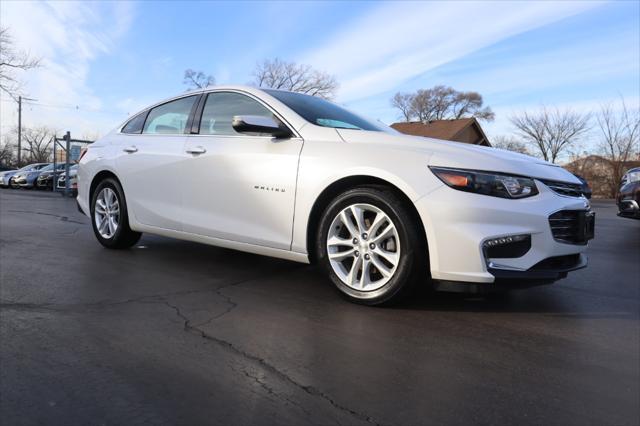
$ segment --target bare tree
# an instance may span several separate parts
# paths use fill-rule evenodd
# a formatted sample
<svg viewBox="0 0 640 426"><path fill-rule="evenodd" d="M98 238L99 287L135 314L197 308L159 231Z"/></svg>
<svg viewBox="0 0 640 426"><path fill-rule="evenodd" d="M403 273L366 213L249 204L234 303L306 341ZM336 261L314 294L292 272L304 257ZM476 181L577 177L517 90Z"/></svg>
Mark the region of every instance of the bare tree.
<svg viewBox="0 0 640 426"><path fill-rule="evenodd" d="M482 108L483 102L482 96L478 92L471 91L467 92L458 92L451 107L456 120L465 116L471 116L481 120L492 121L495 119L495 113L488 107Z"/></svg>
<svg viewBox="0 0 640 426"><path fill-rule="evenodd" d="M391 99L391 104L402 112L403 118L407 121L414 119L424 122L436 120L457 119L472 117L491 122L496 116L489 107L483 107L483 98L478 92L461 92L447 86L439 85L429 89L419 89L414 94L398 93Z"/></svg>
<svg viewBox="0 0 640 426"><path fill-rule="evenodd" d="M493 139L491 144L493 147L506 150L523 154L530 155L530 153L525 143L511 136L500 135L494 138Z"/></svg>
<svg viewBox="0 0 640 426"><path fill-rule="evenodd" d="M396 108L399 109L405 122L411 121L413 114L413 108L412 104L414 95L407 93L403 93L397 92L391 100L391 105Z"/></svg>
<svg viewBox="0 0 640 426"><path fill-rule="evenodd" d="M13 165L15 156L15 146L13 143L13 141L6 137L0 145L0 165L7 167Z"/></svg>
<svg viewBox="0 0 640 426"><path fill-rule="evenodd" d="M314 69L309 65L298 64L294 62L286 62L276 58L272 60L267 60L257 64L253 74L255 79L254 84L259 87L264 87L287 90L306 94L326 99L333 99L338 86L335 76Z"/></svg>
<svg viewBox="0 0 640 426"><path fill-rule="evenodd" d="M21 51L16 51L13 46L14 42L9 32L8 28L0 27L0 90L6 93L15 100L20 92L21 86L19 79L15 74L16 71L25 71L40 66L40 60L32 57L27 52Z"/></svg>
<svg viewBox="0 0 640 426"><path fill-rule="evenodd" d="M52 142L55 132L47 127L36 127L32 128L26 128L22 129L22 148L28 155L31 162L46 162L50 161L52 153Z"/></svg>
<svg viewBox="0 0 640 426"><path fill-rule="evenodd" d="M553 163L577 141L580 137L585 135L589 130L590 114L582 114L567 110L549 110L545 107L537 113L524 112L519 115L512 116L510 120L520 136L538 152L545 160Z"/></svg>
<svg viewBox="0 0 640 426"><path fill-rule="evenodd" d="M610 105L601 105L600 111L596 115L597 123L601 134L600 145L600 149L609 166L609 170L607 184L610 196L614 197L617 191L620 180L626 171L625 164L637 155L640 155L639 139L640 127L640 110L630 111L627 107L624 99L621 99L621 106L617 111Z"/></svg>
<svg viewBox="0 0 640 426"><path fill-rule="evenodd" d="M189 89L196 89L205 88L211 86L215 84L215 78L211 75L207 75L201 71L196 71L192 69L186 69L184 75L183 84L187 85Z"/></svg>

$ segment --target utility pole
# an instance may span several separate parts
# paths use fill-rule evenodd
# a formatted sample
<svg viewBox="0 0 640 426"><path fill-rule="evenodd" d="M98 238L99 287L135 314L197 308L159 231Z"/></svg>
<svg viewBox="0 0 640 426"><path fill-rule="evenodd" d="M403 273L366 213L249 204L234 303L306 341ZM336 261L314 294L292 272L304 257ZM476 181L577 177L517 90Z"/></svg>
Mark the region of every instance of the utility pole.
<svg viewBox="0 0 640 426"><path fill-rule="evenodd" d="M65 149L66 153L65 158L66 163L65 172L65 184L64 195L69 197L70 191L70 148L71 138L70 133L68 130L64 136L66 148Z"/></svg>
<svg viewBox="0 0 640 426"><path fill-rule="evenodd" d="M21 126L22 104L22 98L20 95L18 98L18 155L17 153L18 168L21 167Z"/></svg>
<svg viewBox="0 0 640 426"><path fill-rule="evenodd" d="M22 125L21 127L22 121L22 102L23 98L22 96L18 96L18 151L17 158L19 167L21 164L21 141ZM26 98L25 96L24 100L35 101L36 101L36 99Z"/></svg>

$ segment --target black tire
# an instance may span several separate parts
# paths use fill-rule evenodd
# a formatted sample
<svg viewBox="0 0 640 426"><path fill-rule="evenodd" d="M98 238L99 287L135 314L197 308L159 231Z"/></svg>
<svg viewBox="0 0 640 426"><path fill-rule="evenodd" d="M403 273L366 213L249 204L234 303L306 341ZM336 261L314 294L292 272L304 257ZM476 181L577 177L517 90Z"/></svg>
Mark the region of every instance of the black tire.
<svg viewBox="0 0 640 426"><path fill-rule="evenodd" d="M111 249L123 249L130 248L138 242L142 235L141 233L131 230L129 226L127 205L123 190L118 182L112 178L106 178L99 183L92 196L91 203L91 221L95 236L104 247ZM105 188L110 188L115 192L118 202L120 211L119 224L113 236L109 238L104 238L98 230L95 218L95 205L99 194Z"/></svg>
<svg viewBox="0 0 640 426"><path fill-rule="evenodd" d="M403 200L392 190L383 186L372 185L359 187L346 191L334 199L326 208L322 216L317 233L315 252L317 256L317 260L325 270L339 292L349 300L356 303L368 305L379 305L395 303L399 301L410 293L416 282L427 277L426 269L428 253L424 239L417 230L423 228L415 221L418 220L406 206ZM383 211L396 226L401 247L400 258L398 265L393 275L386 284L380 288L372 291L359 291L345 284L334 271L328 259L326 242L329 229L335 217L348 206L357 203L364 203L372 205Z"/></svg>

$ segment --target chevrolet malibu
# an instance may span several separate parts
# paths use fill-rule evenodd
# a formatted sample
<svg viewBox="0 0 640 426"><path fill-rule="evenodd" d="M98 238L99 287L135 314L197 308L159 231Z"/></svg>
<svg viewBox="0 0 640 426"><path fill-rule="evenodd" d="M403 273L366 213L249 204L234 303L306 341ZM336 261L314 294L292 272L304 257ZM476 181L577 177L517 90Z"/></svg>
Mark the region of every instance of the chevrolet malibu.
<svg viewBox="0 0 640 426"><path fill-rule="evenodd" d="M480 292L552 282L566 276L568 272L586 266L585 245L593 237L594 217L576 176L555 165L531 157L491 148L403 135L379 123L372 122L326 100L292 92L230 85L187 93L144 109L84 151L78 169L78 205L91 218L96 239L105 247L115 249L132 247L145 232L301 262L320 264L340 292L352 301L376 306L399 298L417 283L428 283L441 290Z"/></svg>

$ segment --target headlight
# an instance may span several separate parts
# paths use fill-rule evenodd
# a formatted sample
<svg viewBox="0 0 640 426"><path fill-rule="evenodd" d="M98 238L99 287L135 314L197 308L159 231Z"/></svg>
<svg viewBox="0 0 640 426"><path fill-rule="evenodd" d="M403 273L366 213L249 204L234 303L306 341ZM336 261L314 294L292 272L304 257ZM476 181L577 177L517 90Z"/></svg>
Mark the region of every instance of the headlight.
<svg viewBox="0 0 640 426"><path fill-rule="evenodd" d="M524 198L538 194L538 190L533 179L525 177L492 172L455 169L436 167L430 167L431 171L441 180L446 184L451 187L458 190L491 196L512 199Z"/></svg>

